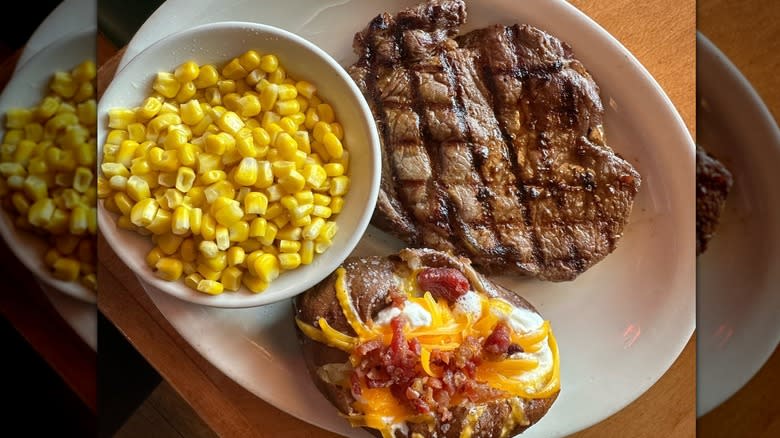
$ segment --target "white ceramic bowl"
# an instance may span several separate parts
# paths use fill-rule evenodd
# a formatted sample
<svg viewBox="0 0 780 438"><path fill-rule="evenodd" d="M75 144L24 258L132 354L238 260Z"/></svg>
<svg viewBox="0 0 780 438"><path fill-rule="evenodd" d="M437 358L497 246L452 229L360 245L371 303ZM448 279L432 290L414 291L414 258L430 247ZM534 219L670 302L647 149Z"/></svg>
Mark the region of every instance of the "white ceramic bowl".
<svg viewBox="0 0 780 438"><path fill-rule="evenodd" d="M49 82L55 71L59 70L68 71L86 59L95 59L95 28L64 36L39 51L18 69L0 96L0 112L2 119L0 126L0 139L5 135L5 114L8 109L16 107L29 107L36 106L44 96ZM64 282L53 277L43 261L43 257L47 248L46 240L39 235L20 230L14 226L13 218L3 209L0 215L0 233L20 261L46 284L62 292L84 301L95 303L97 298L94 292L78 282Z"/></svg>
<svg viewBox="0 0 780 438"><path fill-rule="evenodd" d="M138 106L151 91L152 82L158 71L171 71L182 62L193 60L199 64L212 63L219 66L250 49L276 54L289 75L297 79L310 81L317 86L319 95L332 105L345 132L344 146L350 151L350 168L351 188L346 196L343 210L336 218L339 229L333 244L325 253L314 257L314 263L281 274L263 293L256 294L243 287L240 291L211 296L189 289L182 281L170 282L159 279L145 263L145 256L153 246L151 239L116 227L116 216L103 208L100 201L98 217L101 231L119 257L145 282L176 297L192 302L219 307L248 307L269 304L297 295L326 277L350 254L364 233L374 208L378 192L380 176L379 140L370 110L362 95L344 69L326 53L311 43L287 31L261 24L240 22L221 22L202 25L169 36L146 48L117 73L100 101L98 115L98 156L102 158L102 148L107 130L107 113L110 108Z"/></svg>

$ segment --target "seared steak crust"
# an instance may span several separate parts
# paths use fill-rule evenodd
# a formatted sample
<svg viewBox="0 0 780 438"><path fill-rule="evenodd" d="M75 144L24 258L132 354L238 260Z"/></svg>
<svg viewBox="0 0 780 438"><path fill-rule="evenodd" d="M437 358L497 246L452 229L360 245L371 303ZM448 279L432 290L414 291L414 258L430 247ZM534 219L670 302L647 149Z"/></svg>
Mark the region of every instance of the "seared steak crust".
<svg viewBox="0 0 780 438"><path fill-rule="evenodd" d="M708 241L714 234L728 194L733 182L731 174L723 164L710 155L701 147L697 145L696 168L696 221L697 255L703 253L707 248Z"/></svg>
<svg viewBox="0 0 780 438"><path fill-rule="evenodd" d="M596 84L565 43L533 27L494 25L453 39L467 16L463 0L434 0L404 11L394 17L386 13L377 16L355 37L354 48L360 59L349 71L369 102L381 135L383 156L382 185L373 223L414 246L430 247L468 256L488 273L514 272L550 280L571 280L611 252L622 233L640 183L639 173L605 144L602 120L604 112Z"/></svg>

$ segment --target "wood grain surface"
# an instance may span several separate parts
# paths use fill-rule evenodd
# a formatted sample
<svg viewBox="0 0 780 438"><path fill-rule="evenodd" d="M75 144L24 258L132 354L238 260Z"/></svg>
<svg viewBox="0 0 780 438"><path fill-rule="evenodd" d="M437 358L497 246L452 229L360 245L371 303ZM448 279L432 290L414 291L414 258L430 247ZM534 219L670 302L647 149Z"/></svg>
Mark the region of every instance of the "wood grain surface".
<svg viewBox="0 0 780 438"><path fill-rule="evenodd" d="M698 4L698 29L730 59L754 87L777 121L780 114L780 84L777 79L777 73L780 68L780 3L774 0L755 0L736 2L725 0L700 0ZM699 436L704 438L745 436L756 437L780 437L780 405L777 401L777 395L780 391L780 353L776 348L774 353L753 378L735 394L721 405L697 421Z"/></svg>
<svg viewBox="0 0 780 438"><path fill-rule="evenodd" d="M101 269L99 307L104 313L219 436L298 437L335 436L278 410L245 390L216 369L187 344L155 306L132 274L101 238L99 246ZM695 132L695 6L692 0L660 0L651 2L575 0L572 4L586 13L626 46L652 74L671 99L691 132ZM574 435L578 438L591 437L689 437L695 435L695 335L688 343L680 356L664 376L636 401L606 420ZM113 76L119 56L108 59L99 72L99 89L104 89Z"/></svg>

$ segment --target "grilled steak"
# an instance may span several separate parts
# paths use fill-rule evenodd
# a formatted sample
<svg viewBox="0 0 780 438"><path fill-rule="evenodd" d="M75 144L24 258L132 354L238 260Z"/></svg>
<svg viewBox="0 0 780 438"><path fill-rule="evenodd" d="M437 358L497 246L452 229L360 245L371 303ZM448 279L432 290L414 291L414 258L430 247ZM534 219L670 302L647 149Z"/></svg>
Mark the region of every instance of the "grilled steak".
<svg viewBox="0 0 780 438"><path fill-rule="evenodd" d="M463 0L434 0L400 12L394 17L384 12L372 20L353 40L359 59L349 72L369 101L382 139L382 185L373 223L413 246L424 246L465 255L488 273L518 273L556 281L571 280L611 252L622 233L641 180L635 169L606 146L602 124L603 110L597 85L566 44L533 27L496 25L456 37L458 27L465 22L466 12Z"/></svg>
<svg viewBox="0 0 780 438"><path fill-rule="evenodd" d="M723 164L710 155L701 147L697 145L696 166L696 221L697 255L703 253L707 248L708 241L714 233L717 226L729 191L733 182L731 174Z"/></svg>

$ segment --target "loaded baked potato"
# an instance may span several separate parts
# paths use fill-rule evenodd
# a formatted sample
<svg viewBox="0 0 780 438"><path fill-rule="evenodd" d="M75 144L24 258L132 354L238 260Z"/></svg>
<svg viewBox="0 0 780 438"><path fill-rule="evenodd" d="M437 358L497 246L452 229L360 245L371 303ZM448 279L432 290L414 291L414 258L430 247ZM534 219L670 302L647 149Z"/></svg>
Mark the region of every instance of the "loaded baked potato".
<svg viewBox="0 0 780 438"><path fill-rule="evenodd" d="M382 437L505 437L517 434L534 424L549 410L560 390L558 349L550 326L526 300L475 272L467 259L428 249L404 249L397 256L348 259L334 274L295 299L296 324L304 357L311 376L319 389L355 427L364 427Z"/></svg>

